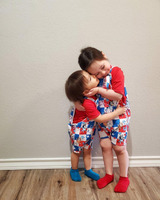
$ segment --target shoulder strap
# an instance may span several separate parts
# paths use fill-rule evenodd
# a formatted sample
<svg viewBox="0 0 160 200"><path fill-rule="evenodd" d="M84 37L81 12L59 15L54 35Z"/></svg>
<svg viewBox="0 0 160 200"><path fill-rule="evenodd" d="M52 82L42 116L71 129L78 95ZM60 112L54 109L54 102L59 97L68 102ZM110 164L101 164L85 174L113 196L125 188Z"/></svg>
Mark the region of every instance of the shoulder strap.
<svg viewBox="0 0 160 200"><path fill-rule="evenodd" d="M95 104L95 99L91 98L93 97L88 97L84 96L84 99L88 99L94 102Z"/></svg>
<svg viewBox="0 0 160 200"><path fill-rule="evenodd" d="M96 99L96 100L91 97L86 97L85 95L84 99L88 99L92 101L97 105L95 106L98 106L99 98Z"/></svg>

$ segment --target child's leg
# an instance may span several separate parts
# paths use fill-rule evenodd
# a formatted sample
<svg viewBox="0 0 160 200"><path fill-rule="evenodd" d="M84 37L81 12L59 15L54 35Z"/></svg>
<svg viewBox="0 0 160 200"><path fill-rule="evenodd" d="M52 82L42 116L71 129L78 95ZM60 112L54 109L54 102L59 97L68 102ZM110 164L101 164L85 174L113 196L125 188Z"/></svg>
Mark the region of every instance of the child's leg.
<svg viewBox="0 0 160 200"><path fill-rule="evenodd" d="M72 165L70 172L71 179L74 181L81 181L81 177L79 173L78 166L79 161L80 153L76 153L72 152L71 155L71 167Z"/></svg>
<svg viewBox="0 0 160 200"><path fill-rule="evenodd" d="M126 146L113 146L113 150L114 149L117 156L118 161L119 165L120 177L118 184L116 186L114 191L117 192L126 192L129 185L128 172L128 168L129 162L128 153L126 149Z"/></svg>
<svg viewBox="0 0 160 200"><path fill-rule="evenodd" d="M91 169L91 149L85 149L84 147L83 152L83 157L85 169L87 170Z"/></svg>
<svg viewBox="0 0 160 200"><path fill-rule="evenodd" d="M72 169L78 169L78 165L79 161L80 153L76 153L72 152L71 155L71 163Z"/></svg>
<svg viewBox="0 0 160 200"><path fill-rule="evenodd" d="M102 153L104 162L105 170L106 174L108 174L112 175L113 173L113 154L111 141L108 137L107 139L102 139L101 138L100 145L102 149Z"/></svg>
<svg viewBox="0 0 160 200"><path fill-rule="evenodd" d="M109 138L105 139L101 139L100 144L102 149L102 153L104 162L106 175L102 178L97 181L97 185L99 189L103 188L104 187L109 184L109 183L113 181L114 177L113 172L113 155L112 146L111 142Z"/></svg>
<svg viewBox="0 0 160 200"><path fill-rule="evenodd" d="M88 176L88 177L93 179L94 180L98 180L100 178L99 174L98 174L93 171L92 172L91 165L91 149L85 149L84 147L83 153L83 157L85 169L85 175Z"/></svg>
<svg viewBox="0 0 160 200"><path fill-rule="evenodd" d="M126 149L126 146L117 146L113 145L113 148L116 154L118 160L119 166L120 176L125 177L129 176L128 175L128 168L129 162L128 153Z"/></svg>

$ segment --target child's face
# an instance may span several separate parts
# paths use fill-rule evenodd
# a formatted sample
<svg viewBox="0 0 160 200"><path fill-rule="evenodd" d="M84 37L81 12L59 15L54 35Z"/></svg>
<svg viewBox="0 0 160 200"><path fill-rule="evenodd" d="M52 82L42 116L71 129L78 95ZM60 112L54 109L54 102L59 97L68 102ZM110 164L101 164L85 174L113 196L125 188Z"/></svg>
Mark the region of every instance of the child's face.
<svg viewBox="0 0 160 200"><path fill-rule="evenodd" d="M107 76L109 74L110 70L110 62L109 64L108 60L100 60L102 61L95 60L89 67L87 70L89 73L94 75L98 78L103 78Z"/></svg>
<svg viewBox="0 0 160 200"><path fill-rule="evenodd" d="M88 72L84 71L83 72L83 76L85 76L86 80L87 80L85 84L87 90L89 90L93 88L97 87L97 86L99 83L99 79L94 75L90 75Z"/></svg>

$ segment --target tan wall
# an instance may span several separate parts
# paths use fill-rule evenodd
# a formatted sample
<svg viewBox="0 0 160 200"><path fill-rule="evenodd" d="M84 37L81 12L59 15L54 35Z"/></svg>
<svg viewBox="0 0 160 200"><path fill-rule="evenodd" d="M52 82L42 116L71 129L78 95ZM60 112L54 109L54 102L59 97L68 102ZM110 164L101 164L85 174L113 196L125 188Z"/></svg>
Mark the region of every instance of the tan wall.
<svg viewBox="0 0 160 200"><path fill-rule="evenodd" d="M160 123L159 119L160 105L160 68L159 64L160 42L160 1L156 0L120 0L116 0L112 1L106 0L101 1L97 0L88 1L84 0L74 1L76 0L30 1L7 0L0 3L1 8L0 17L1 34L0 35L1 44L0 49L0 111L0 158L17 158L66 157L70 156L69 138L67 134L68 111L70 104L65 96L64 89L64 83L70 73L79 68L77 60L81 48L88 46L93 46L104 51L109 58L112 65L117 65L122 68L125 74L127 87L132 111L132 117L128 141L128 148L130 156L156 156L160 155L160 150L159 146L160 138ZM98 137L95 137L93 156L101 156Z"/></svg>

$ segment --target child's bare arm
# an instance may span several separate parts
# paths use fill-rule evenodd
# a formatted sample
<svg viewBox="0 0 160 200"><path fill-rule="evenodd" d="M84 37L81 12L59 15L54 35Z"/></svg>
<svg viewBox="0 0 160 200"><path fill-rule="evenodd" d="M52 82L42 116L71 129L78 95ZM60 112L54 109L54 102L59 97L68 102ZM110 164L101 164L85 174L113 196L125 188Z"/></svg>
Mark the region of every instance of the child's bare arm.
<svg viewBox="0 0 160 200"><path fill-rule="evenodd" d="M103 123L111 120L120 115L124 114L126 112L126 108L124 107L116 107L118 108L114 111L113 112L101 115L101 114L96 118L93 120L100 123Z"/></svg>
<svg viewBox="0 0 160 200"><path fill-rule="evenodd" d="M96 94L100 94L104 97L111 100L117 100L117 101L121 99L122 97L122 95L118 93L117 93L113 90L112 89L108 89L108 90L101 87L96 87L92 89L88 92L89 93L85 95L88 96L92 96Z"/></svg>
<svg viewBox="0 0 160 200"><path fill-rule="evenodd" d="M102 96L111 100L121 100L122 96L120 93L118 93L111 89L108 89L108 90L101 87L99 87L98 93L102 95Z"/></svg>

